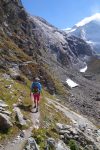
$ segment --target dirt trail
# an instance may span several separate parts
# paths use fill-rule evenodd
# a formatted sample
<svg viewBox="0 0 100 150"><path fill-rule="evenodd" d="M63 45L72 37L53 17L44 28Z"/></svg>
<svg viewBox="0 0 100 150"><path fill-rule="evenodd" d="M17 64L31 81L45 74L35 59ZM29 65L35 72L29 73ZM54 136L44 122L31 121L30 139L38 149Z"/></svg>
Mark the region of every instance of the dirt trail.
<svg viewBox="0 0 100 150"><path fill-rule="evenodd" d="M6 145L1 148L0 149L1 150L22 150L26 142L31 135L32 133L33 128L39 129L37 128L39 128L39 124L40 112L36 112L38 113L33 113L29 114L31 115L31 120L33 124L32 125L29 129L25 130L24 135L25 133L24 138L22 138L19 136L17 136L14 140L9 143L6 144L8 145Z"/></svg>
<svg viewBox="0 0 100 150"><path fill-rule="evenodd" d="M31 135L32 129L33 129L31 126L31 128L25 131L25 134L24 138L21 138L17 139L18 137L13 140L12 142L8 143L5 147L0 149L1 150L22 150L22 149L24 146L26 142Z"/></svg>
<svg viewBox="0 0 100 150"><path fill-rule="evenodd" d="M33 124L33 128L39 129L37 128L39 128L40 120L40 112L36 112L38 113L31 113L31 119Z"/></svg>

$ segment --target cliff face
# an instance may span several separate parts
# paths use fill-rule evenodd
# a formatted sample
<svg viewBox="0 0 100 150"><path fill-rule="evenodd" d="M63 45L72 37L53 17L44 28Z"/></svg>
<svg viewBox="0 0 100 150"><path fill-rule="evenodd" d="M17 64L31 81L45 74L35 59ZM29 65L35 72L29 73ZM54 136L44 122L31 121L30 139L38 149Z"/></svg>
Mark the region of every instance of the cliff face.
<svg viewBox="0 0 100 150"><path fill-rule="evenodd" d="M92 51L89 45L84 42L84 41L74 37L66 37L68 36L64 32L59 30L55 27L51 25L46 21L43 19L39 17L32 17L27 14L22 5L21 1L13 1L15 0L9 1L11 0L6 1L2 0L0 3L0 19L1 29L9 38L13 40L15 44L17 44L19 48L30 56L33 56L33 59L40 58L50 63L51 61L52 60L59 63L64 66L69 66L67 65L73 66L73 64L79 67L80 66L84 66L83 60L79 56L83 57L86 55L90 56L92 55Z"/></svg>

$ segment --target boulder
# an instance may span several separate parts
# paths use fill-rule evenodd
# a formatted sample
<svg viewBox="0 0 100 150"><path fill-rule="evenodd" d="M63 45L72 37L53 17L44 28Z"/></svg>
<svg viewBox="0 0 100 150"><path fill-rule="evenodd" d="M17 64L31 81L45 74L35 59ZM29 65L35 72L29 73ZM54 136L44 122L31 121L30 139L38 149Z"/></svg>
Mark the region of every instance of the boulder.
<svg viewBox="0 0 100 150"><path fill-rule="evenodd" d="M64 135L64 142L67 143L69 143L67 142L71 139L73 139L73 137L70 133L70 135L66 133Z"/></svg>
<svg viewBox="0 0 100 150"><path fill-rule="evenodd" d="M8 115L0 113L0 130L4 130L8 129L13 126L10 120L10 117Z"/></svg>
<svg viewBox="0 0 100 150"><path fill-rule="evenodd" d="M100 128L98 131L97 129L97 133L100 137Z"/></svg>
<svg viewBox="0 0 100 150"><path fill-rule="evenodd" d="M0 108L5 108L9 106L2 100L0 100Z"/></svg>
<svg viewBox="0 0 100 150"><path fill-rule="evenodd" d="M92 145L86 145L84 149L87 150L98 150L94 148L96 147Z"/></svg>
<svg viewBox="0 0 100 150"><path fill-rule="evenodd" d="M79 124L79 129L84 132L86 129L87 125L85 124Z"/></svg>
<svg viewBox="0 0 100 150"><path fill-rule="evenodd" d="M60 129L59 134L64 135L65 133L70 134L70 131L68 130L61 130Z"/></svg>
<svg viewBox="0 0 100 150"><path fill-rule="evenodd" d="M71 126L69 125L65 125L60 123L56 123L56 129L58 133L60 130L67 130L71 128Z"/></svg>
<svg viewBox="0 0 100 150"><path fill-rule="evenodd" d="M66 146L66 145L61 139L60 142L59 140L57 144L56 142L56 149L54 150L70 150L70 148Z"/></svg>
<svg viewBox="0 0 100 150"><path fill-rule="evenodd" d="M25 120L23 119L23 115L18 107L15 107L14 110L18 119L20 125L23 126L25 125L26 127L27 124Z"/></svg>
<svg viewBox="0 0 100 150"><path fill-rule="evenodd" d="M9 111L4 110L0 110L0 113L5 114L9 116L11 115L11 112Z"/></svg>
<svg viewBox="0 0 100 150"><path fill-rule="evenodd" d="M14 79L18 79L16 78L20 77L20 73L18 65L14 64L14 67L10 68L9 67L10 76Z"/></svg>
<svg viewBox="0 0 100 150"><path fill-rule="evenodd" d="M10 89L12 85L5 85L5 89L6 88Z"/></svg>
<svg viewBox="0 0 100 150"><path fill-rule="evenodd" d="M39 148L34 138L32 137L30 137L27 142L26 147L25 145L25 150L39 150Z"/></svg>
<svg viewBox="0 0 100 150"><path fill-rule="evenodd" d="M56 142L55 139L51 138L48 138L47 141L47 149L55 149Z"/></svg>
<svg viewBox="0 0 100 150"><path fill-rule="evenodd" d="M25 136L25 130L22 130L20 134L20 137L24 138Z"/></svg>
<svg viewBox="0 0 100 150"><path fill-rule="evenodd" d="M100 143L100 137L99 135L96 139L96 141Z"/></svg>
<svg viewBox="0 0 100 150"><path fill-rule="evenodd" d="M100 97L96 97L96 101L100 101Z"/></svg>
<svg viewBox="0 0 100 150"><path fill-rule="evenodd" d="M5 111L5 109L0 106L0 111Z"/></svg>
<svg viewBox="0 0 100 150"><path fill-rule="evenodd" d="M78 135L78 131L74 128L70 128L70 132L74 137L74 135Z"/></svg>

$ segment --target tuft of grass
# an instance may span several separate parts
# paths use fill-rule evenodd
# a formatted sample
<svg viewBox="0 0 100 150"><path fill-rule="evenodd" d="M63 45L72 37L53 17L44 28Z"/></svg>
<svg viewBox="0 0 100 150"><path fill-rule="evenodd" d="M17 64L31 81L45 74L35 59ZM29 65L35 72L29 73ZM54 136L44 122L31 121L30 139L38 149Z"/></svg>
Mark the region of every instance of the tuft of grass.
<svg viewBox="0 0 100 150"><path fill-rule="evenodd" d="M46 142L48 138L53 137L54 139L58 139L59 137L59 135L55 132L54 131L53 127L49 127L51 128L46 129L48 128L41 128L37 130L34 129L32 133L34 134L32 135L36 141L38 145L39 145L41 150L44 150L46 147L47 142L46 144Z"/></svg>
<svg viewBox="0 0 100 150"><path fill-rule="evenodd" d="M75 140L70 140L69 143L70 149L73 150L79 150L79 148Z"/></svg>
<svg viewBox="0 0 100 150"><path fill-rule="evenodd" d="M33 133L33 136L36 141L36 143L40 146L41 150L44 150L45 146L46 148L46 143L45 142L47 137L46 136L46 130L42 128L37 130L34 129L32 133Z"/></svg>

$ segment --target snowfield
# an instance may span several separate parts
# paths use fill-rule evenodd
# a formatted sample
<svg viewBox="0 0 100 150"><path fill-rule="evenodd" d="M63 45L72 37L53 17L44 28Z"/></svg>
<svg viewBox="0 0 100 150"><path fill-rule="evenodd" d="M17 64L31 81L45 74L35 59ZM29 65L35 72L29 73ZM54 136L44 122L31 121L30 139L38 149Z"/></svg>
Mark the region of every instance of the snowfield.
<svg viewBox="0 0 100 150"><path fill-rule="evenodd" d="M87 69L87 66L83 67L85 68L80 69L80 72L85 73Z"/></svg>
<svg viewBox="0 0 100 150"><path fill-rule="evenodd" d="M69 87L73 88L79 86L79 85L70 79L68 79L70 78L66 79L66 83L67 83Z"/></svg>

